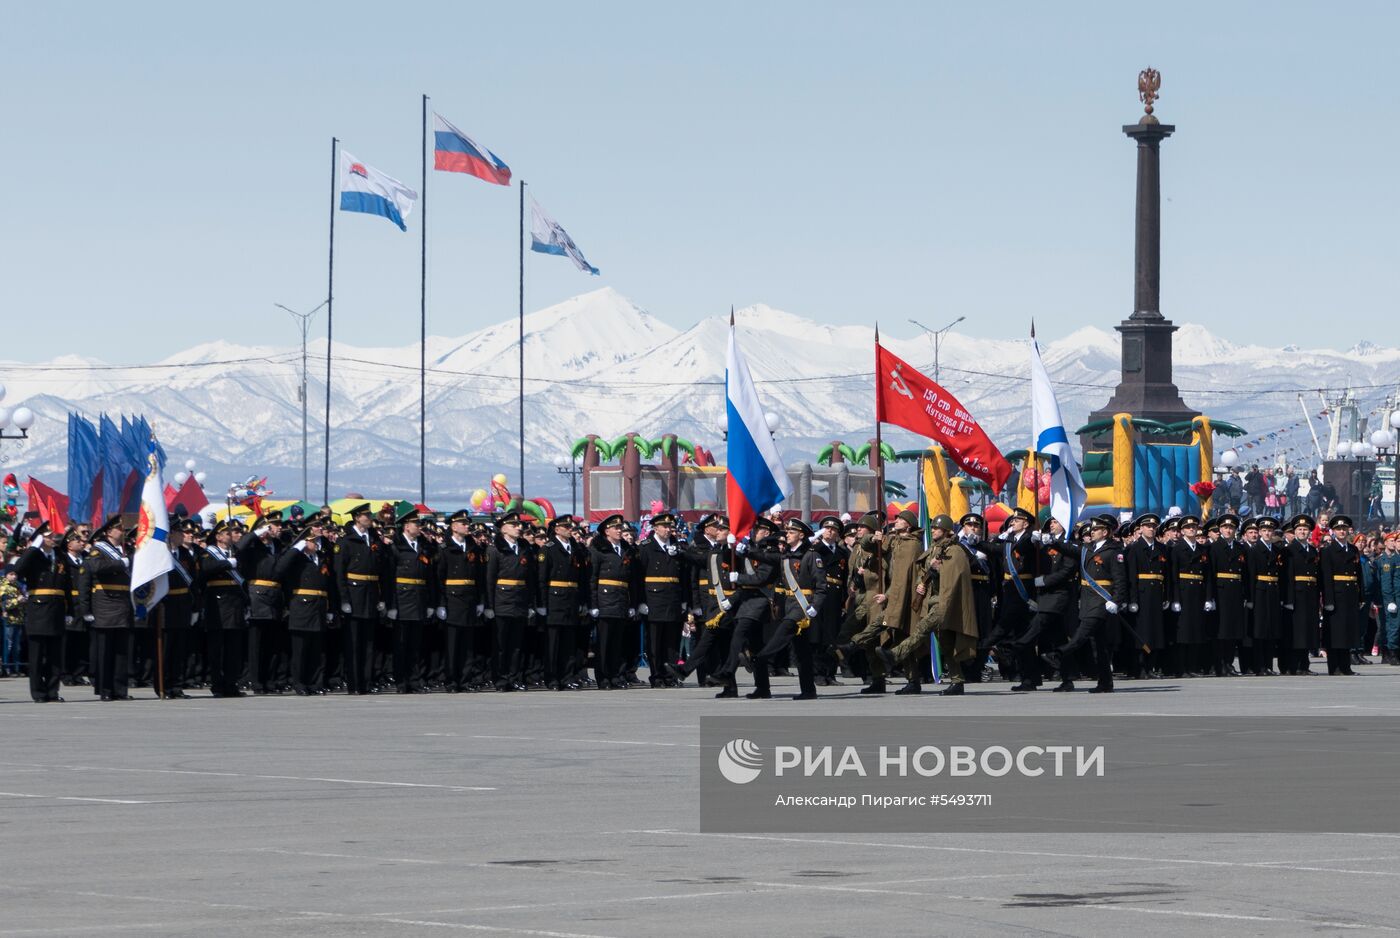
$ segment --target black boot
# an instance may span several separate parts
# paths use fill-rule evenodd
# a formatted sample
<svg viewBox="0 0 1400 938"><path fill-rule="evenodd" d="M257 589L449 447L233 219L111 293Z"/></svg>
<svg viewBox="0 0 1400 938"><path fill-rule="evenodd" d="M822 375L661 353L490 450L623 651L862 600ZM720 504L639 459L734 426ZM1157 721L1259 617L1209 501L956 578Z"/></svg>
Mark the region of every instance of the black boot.
<svg viewBox="0 0 1400 938"><path fill-rule="evenodd" d="M921 682L917 679L913 679L908 681L902 688L895 692L895 695L917 695L921 693Z"/></svg>
<svg viewBox="0 0 1400 938"><path fill-rule="evenodd" d="M960 683L950 685L940 692L940 696L957 696L965 694L964 684Z"/></svg>
<svg viewBox="0 0 1400 938"><path fill-rule="evenodd" d="M884 677L872 679L870 684L862 688L859 693L869 695L886 694L886 683Z"/></svg>

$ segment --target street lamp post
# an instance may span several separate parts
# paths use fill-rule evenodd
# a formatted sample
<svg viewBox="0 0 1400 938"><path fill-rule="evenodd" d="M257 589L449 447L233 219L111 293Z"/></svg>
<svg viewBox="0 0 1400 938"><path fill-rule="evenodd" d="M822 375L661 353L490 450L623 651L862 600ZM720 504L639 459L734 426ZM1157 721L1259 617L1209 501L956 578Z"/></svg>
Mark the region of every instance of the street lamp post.
<svg viewBox="0 0 1400 938"><path fill-rule="evenodd" d="M1396 500L1400 500L1400 490L1396 489L1395 481L1396 470L1400 468L1396 463L1396 443L1399 438L1394 430L1383 428L1373 432L1370 437L1370 441L1378 459L1383 462L1389 458L1392 466L1392 483L1393 495ZM1397 514L1393 503L1392 507L1391 522L1395 522ZM1382 508L1382 525L1386 519Z"/></svg>
<svg viewBox="0 0 1400 938"><path fill-rule="evenodd" d="M907 320L922 329L930 336L935 351L934 372L934 379L936 383L941 383L940 374L940 349L943 336L955 326L965 320L966 316L960 316L940 329L934 330L913 319Z"/></svg>
<svg viewBox="0 0 1400 938"><path fill-rule="evenodd" d="M0 406L0 440L16 440L28 438L28 431L34 422L35 416L30 408L23 406L12 408L5 406ZM4 386L0 383L0 402L4 399L6 391ZM15 432L6 432L12 428Z"/></svg>
<svg viewBox="0 0 1400 938"><path fill-rule="evenodd" d="M280 303L274 305L290 314L298 321L301 337L301 378L299 390L299 397L302 408L302 432L303 454L302 465L303 487L302 499L308 500L309 485L308 480L308 395L307 344L310 319L330 301L324 301L308 313L298 312Z"/></svg>
<svg viewBox="0 0 1400 938"><path fill-rule="evenodd" d="M568 476L570 480L571 492L571 515L577 515L577 484L583 470L571 459L567 460L562 456L555 456L554 463L558 474Z"/></svg>

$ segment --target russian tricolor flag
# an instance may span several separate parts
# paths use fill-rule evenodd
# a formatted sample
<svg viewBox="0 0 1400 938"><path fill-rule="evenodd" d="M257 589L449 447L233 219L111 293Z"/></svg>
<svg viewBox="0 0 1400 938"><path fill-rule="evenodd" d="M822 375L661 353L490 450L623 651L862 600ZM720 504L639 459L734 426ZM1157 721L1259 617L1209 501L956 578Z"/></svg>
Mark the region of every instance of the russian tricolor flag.
<svg viewBox="0 0 1400 938"><path fill-rule="evenodd" d="M511 179L511 172L508 166L489 150L479 145L461 131L434 112L434 169L442 171L467 173L490 183L509 186Z"/></svg>
<svg viewBox="0 0 1400 938"><path fill-rule="evenodd" d="M728 448L726 490L731 533L740 538L748 533L759 514L783 501L791 492L791 483L768 427L747 362L737 344L735 327L731 318L726 367L726 395Z"/></svg>

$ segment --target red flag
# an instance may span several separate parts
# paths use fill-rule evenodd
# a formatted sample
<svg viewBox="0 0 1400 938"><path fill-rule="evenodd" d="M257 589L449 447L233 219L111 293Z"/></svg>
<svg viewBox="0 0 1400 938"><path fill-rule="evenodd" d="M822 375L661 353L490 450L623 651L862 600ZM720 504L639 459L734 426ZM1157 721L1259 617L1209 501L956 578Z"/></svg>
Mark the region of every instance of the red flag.
<svg viewBox="0 0 1400 938"><path fill-rule="evenodd" d="M207 506L209 502L202 488L191 474L177 492L167 485L166 492L166 503L168 512L173 512L176 506L184 506L188 517L196 517L203 508Z"/></svg>
<svg viewBox="0 0 1400 938"><path fill-rule="evenodd" d="M42 520L49 523L51 528L57 532L64 530L68 524L67 513L69 501L67 496L37 480L30 476L27 485L27 498L30 510L38 510Z"/></svg>
<svg viewBox="0 0 1400 938"><path fill-rule="evenodd" d="M969 412L951 394L889 351L876 344L877 375L876 418L878 422L891 423L930 438L942 447L958 466L970 475L990 484L999 493L1012 473L1012 467Z"/></svg>

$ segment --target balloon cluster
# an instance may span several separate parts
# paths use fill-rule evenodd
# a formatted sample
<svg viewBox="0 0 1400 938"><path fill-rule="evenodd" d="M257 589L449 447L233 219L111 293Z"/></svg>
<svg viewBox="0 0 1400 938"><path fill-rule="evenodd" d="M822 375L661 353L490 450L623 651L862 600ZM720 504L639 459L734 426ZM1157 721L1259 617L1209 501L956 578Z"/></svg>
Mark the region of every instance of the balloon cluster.
<svg viewBox="0 0 1400 938"><path fill-rule="evenodd" d="M18 516L17 505L21 492L15 474L11 473L6 475L3 481L3 507L0 511L6 520L12 521Z"/></svg>
<svg viewBox="0 0 1400 938"><path fill-rule="evenodd" d="M1029 468L1024 473L1024 485L1025 489L1034 493L1038 504L1047 505L1051 500L1051 473Z"/></svg>
<svg viewBox="0 0 1400 938"><path fill-rule="evenodd" d="M480 488L471 493L470 504L473 510L480 513L492 513L499 509L504 510L510 503L512 498L506 484L507 480L505 474L497 473L490 481L490 490Z"/></svg>

